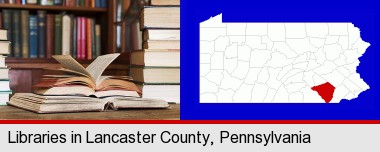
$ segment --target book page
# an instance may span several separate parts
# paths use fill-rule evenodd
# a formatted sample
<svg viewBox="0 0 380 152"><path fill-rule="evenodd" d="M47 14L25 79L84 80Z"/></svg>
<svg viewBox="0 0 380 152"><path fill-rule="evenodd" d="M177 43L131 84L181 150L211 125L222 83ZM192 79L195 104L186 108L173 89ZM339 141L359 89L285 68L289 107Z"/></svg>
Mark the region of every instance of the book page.
<svg viewBox="0 0 380 152"><path fill-rule="evenodd" d="M56 60L66 68L70 70L78 72L88 76L91 77L91 76L87 70L86 72L86 69L79 63L73 58L69 55L53 55L52 57Z"/></svg>
<svg viewBox="0 0 380 152"><path fill-rule="evenodd" d="M99 85L101 81L100 82L100 78L102 74L109 64L117 58L120 54L119 53L115 53L113 54L109 54L100 56L95 59L86 69L93 79L95 80L97 86L98 85Z"/></svg>

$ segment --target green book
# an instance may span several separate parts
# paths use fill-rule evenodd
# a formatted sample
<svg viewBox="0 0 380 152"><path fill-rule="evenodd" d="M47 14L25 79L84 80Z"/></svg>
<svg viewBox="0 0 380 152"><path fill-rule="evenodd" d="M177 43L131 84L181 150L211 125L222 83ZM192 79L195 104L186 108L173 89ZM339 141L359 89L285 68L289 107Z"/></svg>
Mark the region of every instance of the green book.
<svg viewBox="0 0 380 152"><path fill-rule="evenodd" d="M91 40L92 50L91 49L92 53L92 57L94 60L97 56L96 51L96 45L95 41L96 43L95 36L95 19L93 19L95 18L91 19L91 38L92 36Z"/></svg>
<svg viewBox="0 0 380 152"><path fill-rule="evenodd" d="M8 36L7 34L8 40L13 41L13 36L12 19L12 14L13 10L7 9L3 9L2 12L2 20L3 18L2 27L7 30L8 30ZM13 56L13 43L10 43L10 48L9 52L10 52L9 56Z"/></svg>
<svg viewBox="0 0 380 152"><path fill-rule="evenodd" d="M29 56L29 11L27 10L22 10L21 13L21 47L22 57L24 58L28 58Z"/></svg>
<svg viewBox="0 0 380 152"><path fill-rule="evenodd" d="M95 25L95 52L96 56L100 56L101 54L101 29L99 24Z"/></svg>
<svg viewBox="0 0 380 152"><path fill-rule="evenodd" d="M62 55L62 15L60 14L58 14L54 16L54 31L55 35L53 36L55 36L54 40L55 48L55 53L53 54L58 55Z"/></svg>
<svg viewBox="0 0 380 152"><path fill-rule="evenodd" d="M19 10L14 10L12 13L12 26L13 30L12 37L13 35L11 42L13 43L12 48L13 46L13 53L14 57L21 57L21 31L20 33L21 27L20 21L21 19L21 11Z"/></svg>
<svg viewBox="0 0 380 152"><path fill-rule="evenodd" d="M77 58L77 30L78 32L77 27L78 22L77 21L77 17L73 17L72 22L73 20L72 25L73 23L72 28L72 44L71 42L72 48L72 52L71 54L73 58Z"/></svg>

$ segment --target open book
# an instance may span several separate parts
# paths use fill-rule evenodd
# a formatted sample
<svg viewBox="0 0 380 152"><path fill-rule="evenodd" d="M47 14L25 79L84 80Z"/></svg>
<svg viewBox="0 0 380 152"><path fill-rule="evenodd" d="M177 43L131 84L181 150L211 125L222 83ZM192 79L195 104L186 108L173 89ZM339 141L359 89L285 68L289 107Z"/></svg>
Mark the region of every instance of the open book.
<svg viewBox="0 0 380 152"><path fill-rule="evenodd" d="M54 55L53 58L59 62L63 67L59 69L47 69L50 70L55 70L60 71L66 73L66 75L44 75L41 81L34 86L34 93L42 95L71 95L94 96L98 97L117 96L130 96L139 97L140 91L135 84L131 82L131 78L127 76L102 76L102 74L109 64L116 59L120 55L117 53L113 54L103 55L98 57L86 68L85 68L73 58L69 55Z"/></svg>
<svg viewBox="0 0 380 152"><path fill-rule="evenodd" d="M142 98L128 97L115 97L101 98L103 99L89 97L71 96L43 96L31 93L15 93L7 104L13 106L23 109L38 113L51 113L74 112L102 111L109 110L115 110L123 108L168 108L169 104L162 100Z"/></svg>

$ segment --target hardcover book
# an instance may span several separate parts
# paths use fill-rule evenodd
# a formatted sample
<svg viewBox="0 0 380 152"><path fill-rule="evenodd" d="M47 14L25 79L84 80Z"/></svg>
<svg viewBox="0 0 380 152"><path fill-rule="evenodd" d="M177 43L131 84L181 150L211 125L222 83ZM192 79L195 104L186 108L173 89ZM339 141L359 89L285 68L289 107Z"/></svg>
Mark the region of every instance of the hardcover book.
<svg viewBox="0 0 380 152"><path fill-rule="evenodd" d="M70 55L71 37L71 19L69 15L64 15L62 18L62 43L61 41L62 47L62 55Z"/></svg>
<svg viewBox="0 0 380 152"><path fill-rule="evenodd" d="M180 0L150 0L150 5L157 6L179 6L180 4Z"/></svg>
<svg viewBox="0 0 380 152"><path fill-rule="evenodd" d="M169 104L162 100L141 98L125 97L119 97L103 98L101 99L88 97L72 96L43 96L30 93L16 93L10 100L7 104L13 106L23 109L31 111L37 113L52 113L75 112L102 111L113 110L128 108L168 108Z"/></svg>
<svg viewBox="0 0 380 152"><path fill-rule="evenodd" d="M37 12L38 16L38 52L39 50L38 56L41 58L45 58L46 52L46 11L40 11L40 10Z"/></svg>
<svg viewBox="0 0 380 152"><path fill-rule="evenodd" d="M119 95L117 96L130 96L139 97L140 92L136 85L132 82L130 78L125 76L101 76L103 72L110 63L120 55L118 54L109 54L107 55L99 56L86 68L85 68L69 55L58 55L52 56L65 68L57 69L49 69L63 72L68 74L66 75L45 75L41 81L34 86L34 93L42 95L71 95L94 96L99 97Z"/></svg>
<svg viewBox="0 0 380 152"><path fill-rule="evenodd" d="M138 66L132 66L134 65L130 66L130 75L133 79L133 81L141 83L150 84L179 84L180 82L180 68L178 67L158 67Z"/></svg>
<svg viewBox="0 0 380 152"><path fill-rule="evenodd" d="M150 28L154 28L158 29L163 28L180 28L180 8L178 7L145 7L142 11L140 23L141 23L141 29Z"/></svg>
<svg viewBox="0 0 380 152"><path fill-rule="evenodd" d="M21 26L20 22L21 18L21 11L19 10L14 10L12 13L12 33L12 40L11 38L12 46L12 53L14 57L21 57L21 36L20 34Z"/></svg>
<svg viewBox="0 0 380 152"><path fill-rule="evenodd" d="M29 56L29 24L29 11L25 10L22 10L21 13L21 47L22 57L24 58L28 58Z"/></svg>
<svg viewBox="0 0 380 152"><path fill-rule="evenodd" d="M55 50L54 46L55 42L54 40L55 38L54 33L55 35L54 28L54 19L55 19L53 14L49 14L47 15L46 28L47 30L46 35L47 39L46 46L46 58L51 59L53 54L54 54Z"/></svg>
<svg viewBox="0 0 380 152"><path fill-rule="evenodd" d="M180 54L179 50L169 50L165 49L167 50L144 50L132 51L131 54L131 63L132 65L149 66L158 66L175 67L179 67L180 65Z"/></svg>
<svg viewBox="0 0 380 152"><path fill-rule="evenodd" d="M55 37L54 39L55 49L55 53L53 54L58 55L62 55L62 16L61 14L57 14L56 16L55 14L54 24L55 28L54 26L54 33Z"/></svg>
<svg viewBox="0 0 380 152"><path fill-rule="evenodd" d="M30 55L29 53L30 58L37 58L38 56L38 23L38 19L37 15L30 15L29 18L29 49Z"/></svg>

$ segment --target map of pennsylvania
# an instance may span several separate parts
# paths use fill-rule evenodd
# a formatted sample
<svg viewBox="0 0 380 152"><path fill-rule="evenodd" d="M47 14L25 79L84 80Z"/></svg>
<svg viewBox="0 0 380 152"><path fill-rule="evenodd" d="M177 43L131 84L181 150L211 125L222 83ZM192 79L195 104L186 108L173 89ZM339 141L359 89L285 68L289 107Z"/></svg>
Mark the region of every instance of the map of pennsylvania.
<svg viewBox="0 0 380 152"><path fill-rule="evenodd" d="M343 99L351 100L357 98L360 93L369 89L369 85L362 79L356 69L360 62L359 58L363 55L370 44L362 40L359 29L351 23L222 23L222 14L200 23L200 103L338 103Z"/></svg>

